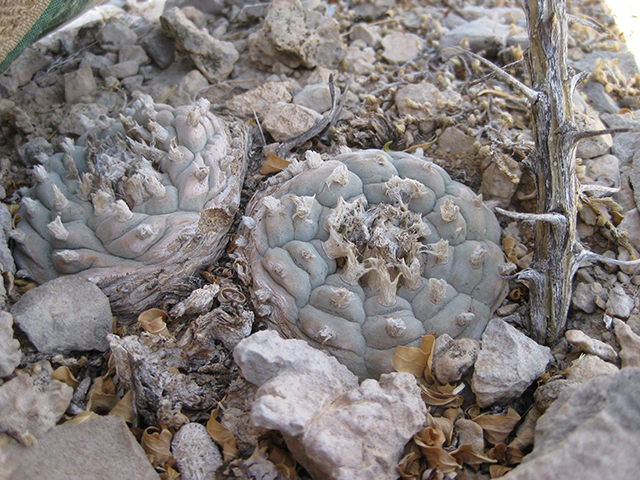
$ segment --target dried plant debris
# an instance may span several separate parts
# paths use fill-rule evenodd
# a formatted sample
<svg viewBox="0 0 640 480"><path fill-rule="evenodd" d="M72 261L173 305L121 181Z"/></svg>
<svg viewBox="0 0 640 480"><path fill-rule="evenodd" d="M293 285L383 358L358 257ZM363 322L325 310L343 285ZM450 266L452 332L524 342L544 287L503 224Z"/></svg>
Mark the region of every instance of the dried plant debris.
<svg viewBox="0 0 640 480"><path fill-rule="evenodd" d="M225 247L225 237L239 204L241 187L244 175L247 143L243 127L210 114L208 101L200 100L194 105L175 108L153 102L149 96L139 94L131 117L121 117L120 122L105 121L104 131L84 135L76 144L69 140L63 144L64 152L56 154L34 169L36 184L22 200L21 219L11 236L18 243L15 254L22 275L41 282L66 274L76 274L97 283L109 297L115 314L130 316L147 308L174 303L193 289L189 277L200 267L216 259Z"/></svg>
<svg viewBox="0 0 640 480"><path fill-rule="evenodd" d="M398 345L419 345L421 336L428 332L447 333L453 337L479 337L494 310L504 297L506 285L500 274L506 262L499 246L500 228L492 213L470 189L452 180L442 168L417 156L373 150L354 152L347 150L325 161L317 153L307 152L307 160L290 165L280 176L284 179L294 176L280 185L272 186L254 198L243 221L246 238L240 240L252 273L254 299L259 314L264 316L285 335L302 338L334 354L362 379L392 371L391 360Z"/></svg>

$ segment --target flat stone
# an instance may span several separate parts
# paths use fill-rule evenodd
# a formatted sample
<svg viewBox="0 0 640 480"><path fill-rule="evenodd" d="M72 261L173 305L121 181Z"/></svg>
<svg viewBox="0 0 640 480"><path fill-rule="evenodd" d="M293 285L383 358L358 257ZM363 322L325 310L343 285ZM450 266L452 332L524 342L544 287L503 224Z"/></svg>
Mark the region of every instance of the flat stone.
<svg viewBox="0 0 640 480"><path fill-rule="evenodd" d="M444 102L445 98L444 94L434 85L430 83L418 83L404 86L397 91L394 97L394 101L398 110L400 116L410 115L420 120L425 120L432 116L430 112L435 110L440 103Z"/></svg>
<svg viewBox="0 0 640 480"><path fill-rule="evenodd" d="M156 480L160 478L148 460L144 451L123 420L116 416L107 415L74 425L64 424L51 429L33 448L27 448L17 445L6 446L6 452L12 460L15 467L8 480L34 480L58 478L68 480L104 480L121 479Z"/></svg>
<svg viewBox="0 0 640 480"><path fill-rule="evenodd" d="M587 480L616 479L636 479L640 469L640 458L637 454L637 446L640 441L640 369L628 368L608 376L593 379L575 389L566 389L537 422L535 430L535 445L532 453L526 456L521 464L502 478L506 480L533 480L537 479L556 480L576 479Z"/></svg>
<svg viewBox="0 0 640 480"><path fill-rule="evenodd" d="M189 20L179 8L175 7L164 12L160 19L164 33L175 40L178 47L182 50L187 52L196 66L212 84L223 80L228 77L239 57L239 53L231 42L220 41L212 36L205 30L198 29L194 23Z"/></svg>
<svg viewBox="0 0 640 480"><path fill-rule="evenodd" d="M350 46L346 48L346 53L343 62L344 67L349 71L357 75L370 75L375 69L376 54L372 47L366 47L362 49L356 46Z"/></svg>
<svg viewBox="0 0 640 480"><path fill-rule="evenodd" d="M381 42L383 49L382 55L384 59L391 63L405 64L419 55L422 49L422 42L421 38L414 34L397 32L392 32L384 37Z"/></svg>
<svg viewBox="0 0 640 480"><path fill-rule="evenodd" d="M65 384L51 378L52 368L48 362L44 361L31 366L29 373L22 373L0 386L0 432L7 433L25 445L34 445L39 437L43 435L57 423L69 406L73 393L73 389Z"/></svg>
<svg viewBox="0 0 640 480"><path fill-rule="evenodd" d="M586 354L578 360L574 361L567 377L568 380L578 383L583 383L595 377L610 375L616 373L619 369L614 365L603 360L597 356L592 354Z"/></svg>
<svg viewBox="0 0 640 480"><path fill-rule="evenodd" d="M577 146L576 155L583 159L598 157L608 153L613 144L612 136L608 134L584 139L578 142ZM586 113L575 112L575 121L579 131L588 131L603 130L606 128L593 108L587 106Z"/></svg>
<svg viewBox="0 0 640 480"><path fill-rule="evenodd" d="M112 76L121 79L127 77L132 76L137 74L139 69L139 63L135 60L129 60L124 62L115 64L104 68L100 70L100 75L104 78L110 77Z"/></svg>
<svg viewBox="0 0 640 480"><path fill-rule="evenodd" d="M587 334L580 330L569 330L565 332L565 337L570 344L580 349L581 351L595 355L608 362L616 362L618 358L618 355L612 346L606 343L588 336Z"/></svg>
<svg viewBox="0 0 640 480"><path fill-rule="evenodd" d="M13 229L12 222L12 216L8 209L7 205L3 203L0 206L0 264L3 270L11 272L15 274L16 268L12 252L9 248L7 243L10 233Z"/></svg>
<svg viewBox="0 0 640 480"><path fill-rule="evenodd" d="M620 188L621 184L620 163L618 159L614 155L606 154L601 156L584 160L583 164L585 167L585 174L587 178L584 184L599 185L612 188ZM597 196L607 195L611 195L604 193Z"/></svg>
<svg viewBox="0 0 640 480"><path fill-rule="evenodd" d="M610 152L619 159L621 167L626 165L633 161L634 163L634 169L636 168L634 158L637 158L637 153L640 149L640 135L636 132L629 132L625 133L617 133L613 135L613 145ZM631 113L619 114L611 114L605 113L600 116L603 123L610 129L619 128L628 128L637 129L640 125L640 121L637 115L634 117Z"/></svg>
<svg viewBox="0 0 640 480"><path fill-rule="evenodd" d="M236 115L243 118L252 117L255 112L260 119L264 119L272 105L279 102L288 103L292 101L292 93L293 87L291 82L268 82L256 88L235 96L226 102L226 107Z"/></svg>
<svg viewBox="0 0 640 480"><path fill-rule="evenodd" d="M454 54L453 47L459 47L464 39L468 40L470 50L476 53L483 51L489 56L493 56L506 45L506 41L509 31L509 27L489 18L483 17L461 25L446 33L440 38L440 51L443 56L448 57Z"/></svg>
<svg viewBox="0 0 640 480"><path fill-rule="evenodd" d="M582 88L582 92L587 96L589 104L595 108L600 113L605 113L616 114L620 108L614 99L605 91L605 87L600 83L595 81L588 81Z"/></svg>
<svg viewBox="0 0 640 480"><path fill-rule="evenodd" d="M278 102L273 105L265 117L262 126L271 134L275 141L279 142L283 142L306 131L312 127L323 116L315 111L305 107L293 104Z"/></svg>
<svg viewBox="0 0 640 480"><path fill-rule="evenodd" d="M110 52L117 52L125 45L132 45L136 43L137 39L137 34L132 30L121 20L117 18L113 18L97 33L97 39L103 49Z"/></svg>
<svg viewBox="0 0 640 480"><path fill-rule="evenodd" d="M433 366L432 370L439 382L443 384L459 382L464 374L472 368L476 360L480 348L478 340L466 338L455 340L451 339L439 352L434 352ZM436 340L437 341L445 335L440 335Z"/></svg>
<svg viewBox="0 0 640 480"><path fill-rule="evenodd" d="M375 28L366 24L361 23L353 26L350 35L351 41L358 40L364 42L367 46L372 47L376 47L380 43L381 39Z"/></svg>
<svg viewBox="0 0 640 480"><path fill-rule="evenodd" d="M11 375L20 362L22 357L19 340L13 338L13 318L8 312L0 311L0 379Z"/></svg>
<svg viewBox="0 0 640 480"><path fill-rule="evenodd" d="M608 292L599 282L593 282L591 283L578 283L573 290L572 299L572 306L587 313L594 313L599 308L596 300L601 299L598 303L605 302L608 297Z"/></svg>
<svg viewBox="0 0 640 480"><path fill-rule="evenodd" d="M97 89L97 85L94 78L91 66L87 65L81 67L76 71L64 75L65 89L65 100L69 103L74 103L84 96L89 95Z"/></svg>
<svg viewBox="0 0 640 480"><path fill-rule="evenodd" d="M113 319L108 299L96 285L86 280L76 277L67 276L57 278L24 293L11 309L15 322L26 334L39 351L45 353L66 353L74 351L87 351L91 350L106 351L109 347L105 334L112 332Z"/></svg>
<svg viewBox="0 0 640 480"><path fill-rule="evenodd" d="M331 108L331 97L329 85L316 83L307 85L298 93L294 96L293 101L295 104L306 107L322 114L330 110ZM336 88L335 94L338 99L340 95L340 91Z"/></svg>
<svg viewBox="0 0 640 480"><path fill-rule="evenodd" d="M579 384L577 382L565 379L558 379L546 383L537 389L534 394L535 405L539 408L541 412L545 412L548 408L559 396L564 390L574 388Z"/></svg>
<svg viewBox="0 0 640 480"><path fill-rule="evenodd" d="M488 324L483 334L482 341L482 346L475 365L471 387L475 394L478 405L482 408L497 404L505 404L519 397L537 377L544 373L551 357L549 348L540 345L509 324L498 318L493 318Z"/></svg>
<svg viewBox="0 0 640 480"><path fill-rule="evenodd" d="M623 287L619 285L609 292L608 300L606 305L607 311L611 316L626 319L630 316L635 304L634 299L627 295Z"/></svg>
<svg viewBox="0 0 640 480"><path fill-rule="evenodd" d="M174 62L176 48L174 43L162 33L162 30L160 26L154 26L142 39L141 44L147 53L151 58L160 68L164 69L170 66Z"/></svg>
<svg viewBox="0 0 640 480"><path fill-rule="evenodd" d="M121 63L129 61L136 61L140 65L145 65L150 61L143 47L139 45L125 45L119 50L118 55L118 62Z"/></svg>

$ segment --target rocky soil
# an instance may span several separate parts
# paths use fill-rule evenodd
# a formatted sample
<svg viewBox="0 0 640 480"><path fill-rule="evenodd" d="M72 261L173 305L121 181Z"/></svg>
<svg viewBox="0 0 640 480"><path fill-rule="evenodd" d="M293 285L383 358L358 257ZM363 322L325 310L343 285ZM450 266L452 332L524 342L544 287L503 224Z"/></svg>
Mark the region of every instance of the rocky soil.
<svg viewBox="0 0 640 480"><path fill-rule="evenodd" d="M486 310L484 334L465 339L444 327L416 334L378 367L353 372L329 355L336 331L319 329L305 341L281 338L273 328L294 309L314 300L280 302L266 296L253 275L276 234L262 226L285 198L279 187L304 172L311 183L319 164L362 149L381 149L358 177L378 175L385 158L401 159L404 152L481 195L464 201L524 212L536 211L535 185L525 166L533 145L528 102L463 51L476 52L526 82L522 59L528 44L524 13L513 1L375 1L279 0L267 4L238 0L135 1L113 0L32 46L0 78L0 267L0 478L341 479L636 478L640 463L636 450L640 428L640 268L594 265L580 269L576 276L567 333L554 345L539 345L526 335L528 286L508 279L494 287L501 302ZM32 198L51 198L46 213L52 248L57 249L72 220L54 217L74 192L46 195L40 192L57 164L90 150L94 138L119 127L140 145L174 151L162 134L175 127L158 120L160 110L190 119L211 113L226 122L230 148L244 152L246 164L232 172L244 182L215 219L215 245L195 270L146 270L135 288L154 292L148 305L121 288L98 288L95 275L37 278L35 264L56 272L48 253L24 263L29 238L25 218L37 225ZM585 139L578 145L576 172L582 186L578 231L582 242L607 257L626 261L640 253L640 133L634 131ZM569 12L599 23L574 21L568 34L571 68L588 75L574 96L575 122L586 130L640 127L640 72L605 4L582 0L570 3ZM527 268L532 258L533 226L496 214L507 273ZM266 229L267 244L253 265L248 255L258 227ZM400 337L407 327L398 315L385 317L388 336ZM343 185L338 167L317 184ZM376 287L398 285L384 268ZM362 291L358 286L327 284L349 295ZM408 188L417 183L404 182L396 194L401 205ZM171 172L164 186L186 184ZM472 316L453 315L449 322L475 321ZM333 270L351 261L336 254ZM214 143L209 132L196 154ZM213 169L227 157L221 153L207 168ZM296 287L281 274L284 291ZM122 202L118 215L134 215ZM96 245L100 261L112 259ZM143 125L127 124L126 117L136 117Z"/></svg>

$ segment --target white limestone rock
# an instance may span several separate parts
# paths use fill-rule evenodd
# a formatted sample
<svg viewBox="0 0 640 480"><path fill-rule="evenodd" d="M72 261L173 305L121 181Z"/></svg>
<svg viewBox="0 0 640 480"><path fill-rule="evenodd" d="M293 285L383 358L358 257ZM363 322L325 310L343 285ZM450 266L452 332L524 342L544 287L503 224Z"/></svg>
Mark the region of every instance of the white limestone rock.
<svg viewBox="0 0 640 480"><path fill-rule="evenodd" d="M20 344L18 340L13 338L13 317L7 312L0 312L0 377L2 378L11 375L20 362L22 356L20 348Z"/></svg>
<svg viewBox="0 0 640 480"><path fill-rule="evenodd" d="M544 372L551 358L550 349L537 343L512 326L498 318L494 318L489 323L482 337L482 346L476 362L472 382L472 389L476 395L477 403L482 409L495 404L505 404L519 397L537 377Z"/></svg>
<svg viewBox="0 0 640 480"><path fill-rule="evenodd" d="M289 448L297 459L315 479L397 479L396 465L408 440L419 430L425 419L426 409L414 377L403 373L383 375L379 381L367 379L358 387L357 378L335 359L299 340L282 340L276 332L264 331L255 334L241 342L236 348L234 356L246 378L259 387L251 414L255 425L281 431Z"/></svg>
<svg viewBox="0 0 640 480"><path fill-rule="evenodd" d="M172 439L171 449L174 456L180 469L181 478L184 480L205 480L214 478L216 470L221 466L223 462L221 454L207 430L205 426L197 423L190 423L182 426Z"/></svg>

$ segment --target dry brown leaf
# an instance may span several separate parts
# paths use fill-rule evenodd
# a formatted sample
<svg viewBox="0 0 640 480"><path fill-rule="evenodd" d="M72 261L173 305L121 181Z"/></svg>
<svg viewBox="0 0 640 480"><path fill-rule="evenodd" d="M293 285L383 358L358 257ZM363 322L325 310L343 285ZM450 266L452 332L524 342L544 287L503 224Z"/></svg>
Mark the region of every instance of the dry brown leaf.
<svg viewBox="0 0 640 480"><path fill-rule="evenodd" d="M149 427L144 431L141 443L141 445L154 467L165 464L168 460L172 458L172 454L170 450L172 435L170 431L166 429L160 430L155 427Z"/></svg>
<svg viewBox="0 0 640 480"><path fill-rule="evenodd" d="M436 423L445 437L445 444L450 445L454 429L454 425L452 421L447 418L443 417L436 417L435 419Z"/></svg>
<svg viewBox="0 0 640 480"><path fill-rule="evenodd" d="M485 438L494 445L505 441L515 426L520 421L520 417L515 410L509 408L506 415L494 415L484 414L473 418L473 421L482 427L484 432Z"/></svg>
<svg viewBox="0 0 640 480"><path fill-rule="evenodd" d="M297 480L297 474L296 470L297 466L297 462L291 454L273 445L270 445L268 460L274 464L276 469L283 472L289 480Z"/></svg>
<svg viewBox="0 0 640 480"><path fill-rule="evenodd" d="M116 390L112 378L108 376L96 377L89 392L89 400L87 403L87 409L96 412L109 412L116 406L120 399L115 393Z"/></svg>
<svg viewBox="0 0 640 480"><path fill-rule="evenodd" d="M450 453L461 464L474 465L478 465L484 463L495 464L496 460L489 457L482 452L478 452L473 449L472 445L462 445L455 450Z"/></svg>
<svg viewBox="0 0 640 480"><path fill-rule="evenodd" d="M460 465L454 457L446 451L440 447L423 446L419 445L421 452L423 453L427 460L429 467L437 469L438 472L445 474L454 472L460 468Z"/></svg>
<svg viewBox="0 0 640 480"><path fill-rule="evenodd" d="M129 424L133 424L135 419L135 411L133 403L133 391L130 390L123 396L117 404L113 407L109 413L109 415L114 415L119 417Z"/></svg>
<svg viewBox="0 0 640 480"><path fill-rule="evenodd" d="M492 465L489 467L489 471L491 479L498 478L503 476L511 470L513 469L502 465Z"/></svg>
<svg viewBox="0 0 640 480"><path fill-rule="evenodd" d="M80 424L93 419L101 416L89 410L84 411L79 413L69 420L65 422L65 424L74 425Z"/></svg>
<svg viewBox="0 0 640 480"><path fill-rule="evenodd" d="M435 334L428 334L423 336L420 348L424 353L428 355L427 360L427 364L423 374L424 378L429 384L433 384L435 381L431 373L432 369L433 356L435 344Z"/></svg>
<svg viewBox="0 0 640 480"><path fill-rule="evenodd" d="M409 453L405 454L398 464L397 469L402 479L409 480L419 480L421 467L420 462L422 455L418 450L416 445L412 443L411 446L416 450Z"/></svg>
<svg viewBox="0 0 640 480"><path fill-rule="evenodd" d="M507 445L506 456L506 464L513 466L518 465L523 461L524 455L522 451L516 448Z"/></svg>
<svg viewBox="0 0 640 480"><path fill-rule="evenodd" d="M464 400L462 396L453 394L444 394L434 390L423 384L418 383L422 391L422 398L425 403L430 406L436 406L445 407L443 406L456 407L461 406Z"/></svg>
<svg viewBox="0 0 640 480"><path fill-rule="evenodd" d="M210 418L207 423L206 427L209 434L216 443L223 448L224 462L228 461L233 458L234 459L239 457L239 451L237 447L237 440L233 434L216 420L220 408L216 408L212 410Z"/></svg>
<svg viewBox="0 0 640 480"><path fill-rule="evenodd" d="M529 447L533 445L534 441L534 432L531 428L527 427L511 442L508 446L522 451Z"/></svg>
<svg viewBox="0 0 640 480"><path fill-rule="evenodd" d="M432 446L441 447L445 445L446 439L445 435L442 430L440 426L436 424L435 428L430 426L424 428L414 436L414 440L416 444L420 447L425 446Z"/></svg>
<svg viewBox="0 0 640 480"><path fill-rule="evenodd" d="M506 454L507 450L507 446L503 443L498 443L487 452L487 456L497 461L498 463L503 465L507 463L507 456Z"/></svg>
<svg viewBox="0 0 640 480"><path fill-rule="evenodd" d="M261 174L265 175L273 173L277 173L285 169L291 162L281 158L273 153L269 153L266 157L265 161L262 165L260 169Z"/></svg>
<svg viewBox="0 0 640 480"><path fill-rule="evenodd" d="M66 384L71 387L75 390L80 383L75 377L71 371L67 366L60 366L55 370L51 373L52 378Z"/></svg>
<svg viewBox="0 0 640 480"><path fill-rule="evenodd" d="M165 472L159 475L160 479L163 480L179 480L180 478L180 472L179 472L170 466L164 466Z"/></svg>
<svg viewBox="0 0 640 480"><path fill-rule="evenodd" d="M453 424L460 417L461 413L461 411L457 408L447 408L443 414L443 418L448 418Z"/></svg>
<svg viewBox="0 0 640 480"><path fill-rule="evenodd" d="M143 312L138 316L138 320L142 327L147 333L168 338L171 336L167 327L167 323L170 319L169 315L164 310L153 308Z"/></svg>
<svg viewBox="0 0 640 480"><path fill-rule="evenodd" d="M398 346L395 354L392 360L392 364L396 371L403 373L410 373L418 378L422 377L428 362L428 355L419 348L413 347Z"/></svg>

